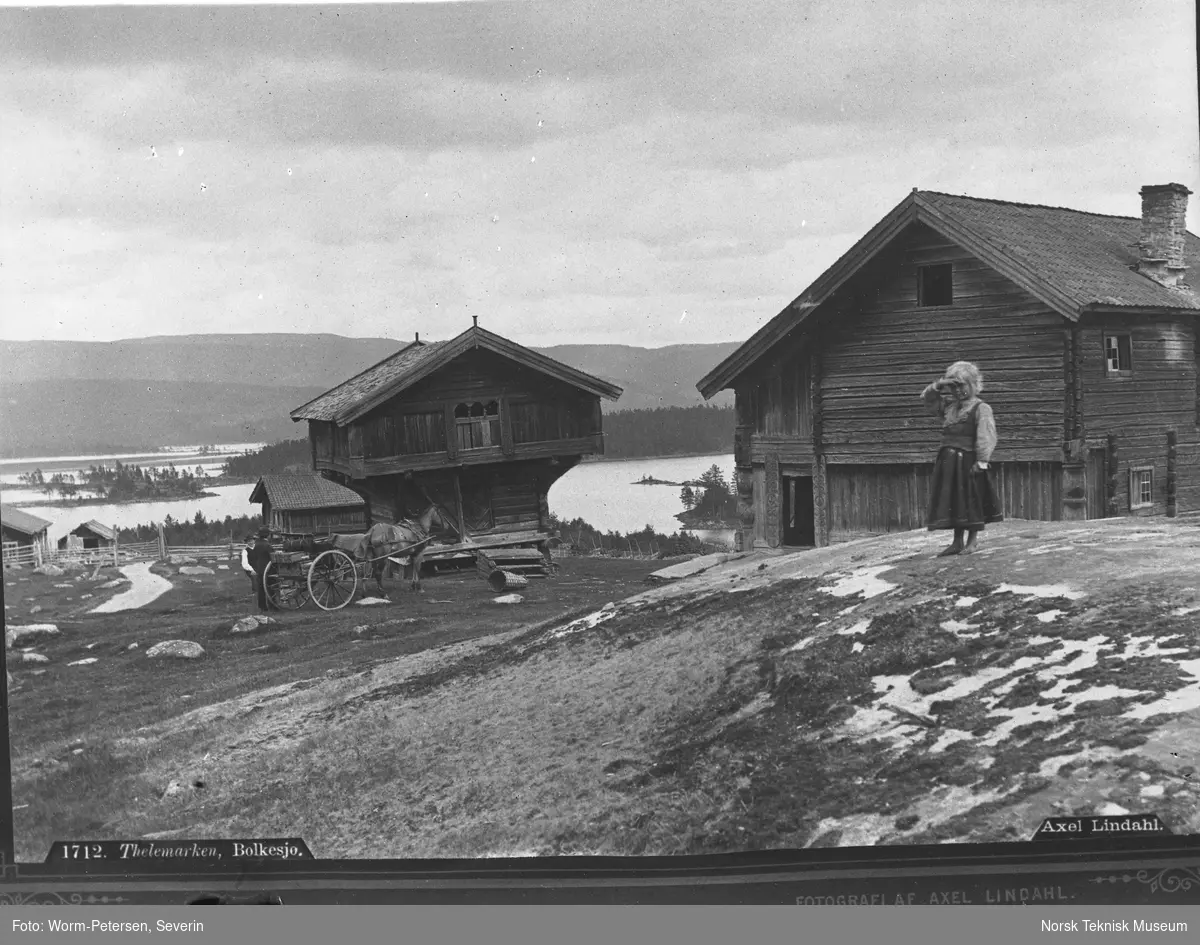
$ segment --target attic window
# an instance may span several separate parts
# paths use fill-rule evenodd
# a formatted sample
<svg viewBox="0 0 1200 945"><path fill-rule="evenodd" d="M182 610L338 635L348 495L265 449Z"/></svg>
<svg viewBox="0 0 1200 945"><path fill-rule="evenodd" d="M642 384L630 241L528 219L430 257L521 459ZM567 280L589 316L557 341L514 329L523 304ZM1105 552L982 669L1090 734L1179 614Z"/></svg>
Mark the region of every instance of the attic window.
<svg viewBox="0 0 1200 945"><path fill-rule="evenodd" d="M918 267L918 306L925 307L947 306L953 304L953 293L952 264L951 263Z"/></svg>
<svg viewBox="0 0 1200 945"><path fill-rule="evenodd" d="M481 402L459 403L455 409L455 420L459 449L464 450L477 449L500 445L500 431L499 402L491 401L485 404Z"/></svg>
<svg viewBox="0 0 1200 945"><path fill-rule="evenodd" d="M1131 339L1130 334L1105 334L1104 341L1106 372L1108 376L1130 376L1132 372Z"/></svg>

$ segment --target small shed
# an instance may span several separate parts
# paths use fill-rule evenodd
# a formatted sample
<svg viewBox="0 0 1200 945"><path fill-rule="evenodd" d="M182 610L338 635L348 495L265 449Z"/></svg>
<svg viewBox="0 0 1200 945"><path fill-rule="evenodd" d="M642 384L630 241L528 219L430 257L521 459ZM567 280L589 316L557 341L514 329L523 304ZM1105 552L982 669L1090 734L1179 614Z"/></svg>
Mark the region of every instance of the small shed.
<svg viewBox="0 0 1200 945"><path fill-rule="evenodd" d="M50 522L9 505L1 505L0 510L0 534L2 538L4 559L7 567L11 555L23 549L35 549L35 554L45 555L48 550L48 531Z"/></svg>
<svg viewBox="0 0 1200 945"><path fill-rule="evenodd" d="M338 532L362 532L368 528L368 514L365 499L354 491L319 475L268 475L260 478L250 497L250 502L262 504L262 522L275 530L289 534L328 534Z"/></svg>
<svg viewBox="0 0 1200 945"><path fill-rule="evenodd" d="M116 537L113 529L94 520L90 520L78 526L58 541L58 549L63 550L91 550L112 547Z"/></svg>

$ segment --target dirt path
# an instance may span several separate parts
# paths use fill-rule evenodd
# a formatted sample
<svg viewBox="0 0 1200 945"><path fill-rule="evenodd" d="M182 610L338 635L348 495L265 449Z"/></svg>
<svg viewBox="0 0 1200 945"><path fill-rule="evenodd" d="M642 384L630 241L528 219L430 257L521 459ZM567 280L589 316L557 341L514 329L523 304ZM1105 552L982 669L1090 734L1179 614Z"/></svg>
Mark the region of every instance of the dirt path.
<svg viewBox="0 0 1200 945"><path fill-rule="evenodd" d="M131 588L96 607L89 613L109 613L139 608L153 601L172 588L171 582L150 572L151 562L140 562L118 568L119 572L131 581Z"/></svg>

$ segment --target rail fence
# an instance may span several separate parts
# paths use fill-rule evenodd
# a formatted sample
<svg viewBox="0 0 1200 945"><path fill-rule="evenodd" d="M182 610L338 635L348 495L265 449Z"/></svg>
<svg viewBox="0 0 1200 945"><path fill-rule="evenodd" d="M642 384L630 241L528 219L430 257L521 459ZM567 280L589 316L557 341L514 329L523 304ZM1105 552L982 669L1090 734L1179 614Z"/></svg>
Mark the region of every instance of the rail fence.
<svg viewBox="0 0 1200 945"><path fill-rule="evenodd" d="M160 534L160 539L141 542L115 543L95 548L48 548L43 545L19 545L14 542L3 542L3 569L8 570L17 568L38 567L47 563L62 566L118 565L141 561L167 560L171 558L191 558L197 560L232 560L239 557L241 545L229 542L217 545L196 545L180 546L168 545Z"/></svg>

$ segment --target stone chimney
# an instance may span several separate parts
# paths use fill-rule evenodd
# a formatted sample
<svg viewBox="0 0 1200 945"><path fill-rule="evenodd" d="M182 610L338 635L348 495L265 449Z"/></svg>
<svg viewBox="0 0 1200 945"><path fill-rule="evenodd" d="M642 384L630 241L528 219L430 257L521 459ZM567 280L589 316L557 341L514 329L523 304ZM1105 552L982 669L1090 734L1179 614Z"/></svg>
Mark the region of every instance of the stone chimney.
<svg viewBox="0 0 1200 945"><path fill-rule="evenodd" d="M1184 260L1187 202L1191 191L1182 184L1171 183L1144 187L1139 191L1142 198L1142 219L1141 238L1138 243L1139 255L1137 270L1165 286L1175 286L1181 282L1186 268Z"/></svg>

